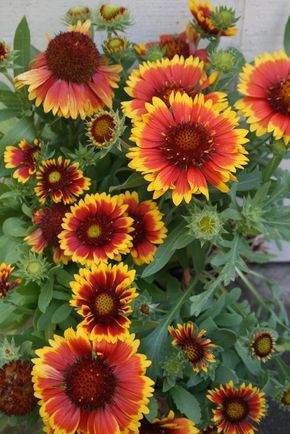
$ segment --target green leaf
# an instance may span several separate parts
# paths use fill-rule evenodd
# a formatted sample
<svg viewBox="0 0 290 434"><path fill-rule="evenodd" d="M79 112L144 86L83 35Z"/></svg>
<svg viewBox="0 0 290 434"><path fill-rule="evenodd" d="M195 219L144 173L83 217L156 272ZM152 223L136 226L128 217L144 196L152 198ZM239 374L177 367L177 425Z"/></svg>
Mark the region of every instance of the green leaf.
<svg viewBox="0 0 290 434"><path fill-rule="evenodd" d="M221 346L223 348L228 348L232 346L236 341L237 337L235 333L233 331L226 329L222 329L220 328L215 331L211 334L211 338L214 344Z"/></svg>
<svg viewBox="0 0 290 434"><path fill-rule="evenodd" d="M26 17L23 17L18 26L15 33L14 40L14 50L17 51L17 56L14 63L14 71L15 75L24 72L28 69L31 56L30 30L27 22Z"/></svg>
<svg viewBox="0 0 290 434"><path fill-rule="evenodd" d="M239 379L234 370L221 365L216 369L215 374L215 382L219 384L225 384L232 380L234 383L238 383L239 381Z"/></svg>
<svg viewBox="0 0 290 434"><path fill-rule="evenodd" d="M38 301L38 306L41 312L45 313L47 308L51 301L53 296L54 276L50 276L49 280L47 280L43 287L41 289Z"/></svg>
<svg viewBox="0 0 290 434"><path fill-rule="evenodd" d="M20 112L18 110L12 109L6 108L8 109L4 109L0 110L0 122L6 121L7 120L18 116Z"/></svg>
<svg viewBox="0 0 290 434"><path fill-rule="evenodd" d="M197 424L200 422L201 416L201 412L200 405L196 398L189 392L181 386L175 386L171 391L171 395L174 402L176 406L179 411Z"/></svg>
<svg viewBox="0 0 290 434"><path fill-rule="evenodd" d="M235 348L238 354L242 360L245 366L251 373L255 375L259 375L261 372L261 364L259 361L252 358L246 348L243 347L241 343L238 340L235 345Z"/></svg>
<svg viewBox="0 0 290 434"><path fill-rule="evenodd" d="M117 186L111 186L109 189L109 193L113 192L127 189L139 187L146 184L142 175L136 172L133 172L127 179L123 184L115 185Z"/></svg>
<svg viewBox="0 0 290 434"><path fill-rule="evenodd" d="M289 15L288 20L285 28L284 35L284 47L285 51L289 57L290 55L290 17Z"/></svg>
<svg viewBox="0 0 290 434"><path fill-rule="evenodd" d="M173 255L176 250L183 248L193 241L193 236L187 233L187 230L184 222L182 221L175 229L169 230L169 234L162 245L158 248L155 257L154 262L147 266L143 272L142 277L144 278L150 276L154 274L160 270L166 265Z"/></svg>
<svg viewBox="0 0 290 434"><path fill-rule="evenodd" d="M32 118L25 117L13 123L13 125L5 135L1 138L0 142L0 146L12 145L18 143L20 140L25 139L32 142L35 137L35 131L33 122Z"/></svg>
<svg viewBox="0 0 290 434"><path fill-rule="evenodd" d="M65 320L72 312L72 307L66 302L58 307L53 314L51 320L51 322L57 324Z"/></svg>
<svg viewBox="0 0 290 434"><path fill-rule="evenodd" d="M2 230L3 230L4 235L15 237L23 237L27 235L27 228L24 227L24 222L20 218L14 217L10 217L3 222Z"/></svg>
<svg viewBox="0 0 290 434"><path fill-rule="evenodd" d="M158 413L158 402L156 398L154 397L153 396L150 400L148 407L149 409L149 415L147 417L149 421L151 421L155 418L157 417Z"/></svg>
<svg viewBox="0 0 290 434"><path fill-rule="evenodd" d="M21 103L16 93L10 90L0 90L0 98L1 104L2 104L11 110L13 110L19 113L21 108L20 105Z"/></svg>

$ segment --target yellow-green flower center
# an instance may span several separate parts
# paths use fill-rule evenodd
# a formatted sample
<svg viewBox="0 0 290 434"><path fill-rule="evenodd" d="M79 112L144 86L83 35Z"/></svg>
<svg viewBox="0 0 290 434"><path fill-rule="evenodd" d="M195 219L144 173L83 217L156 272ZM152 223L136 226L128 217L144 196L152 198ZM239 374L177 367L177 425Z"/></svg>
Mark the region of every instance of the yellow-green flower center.
<svg viewBox="0 0 290 434"><path fill-rule="evenodd" d="M50 183L56 183L60 181L61 177L61 173L58 171L54 171L50 173L49 174L48 178Z"/></svg>
<svg viewBox="0 0 290 434"><path fill-rule="evenodd" d="M29 274L37 274L41 271L41 267L42 268L40 263L36 261L33 261L29 263L27 267L27 270Z"/></svg>
<svg viewBox="0 0 290 434"><path fill-rule="evenodd" d="M95 301L95 309L97 314L101 316L106 316L112 313L115 309L116 303L114 295L109 293L110 292L104 292L97 295Z"/></svg>
<svg viewBox="0 0 290 434"><path fill-rule="evenodd" d="M104 4L106 5L102 5L100 9L100 13L104 20L109 21L113 20L119 15L123 15L127 10L126 8L112 5L108 4Z"/></svg>
<svg viewBox="0 0 290 434"><path fill-rule="evenodd" d="M90 226L89 227L87 231L87 234L89 238L98 238L101 234L101 227L97 224L93 224Z"/></svg>
<svg viewBox="0 0 290 434"><path fill-rule="evenodd" d="M237 423L243 420L247 416L248 412L248 407L246 403L246 402L239 398L230 398L225 402L224 407L224 414L226 418L232 422Z"/></svg>
<svg viewBox="0 0 290 434"><path fill-rule="evenodd" d="M282 396L281 401L284 405L289 406L290 406L290 388L287 388L289 389L285 390Z"/></svg>
<svg viewBox="0 0 290 434"><path fill-rule="evenodd" d="M259 335L254 336L252 343L252 349L254 354L259 358L266 358L272 353L273 349L273 339L270 333L264 332L262 333L257 334Z"/></svg>

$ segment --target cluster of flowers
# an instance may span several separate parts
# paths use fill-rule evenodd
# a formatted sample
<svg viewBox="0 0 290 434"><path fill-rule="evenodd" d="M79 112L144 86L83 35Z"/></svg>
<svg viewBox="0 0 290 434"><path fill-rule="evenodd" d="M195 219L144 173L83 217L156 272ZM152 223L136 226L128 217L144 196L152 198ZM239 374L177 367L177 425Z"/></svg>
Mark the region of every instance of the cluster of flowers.
<svg viewBox="0 0 290 434"><path fill-rule="evenodd" d="M138 295L133 284L136 271L121 261L129 253L136 267L153 262L158 245L164 243L167 233L162 214L155 200L164 195L171 198L175 206L190 202L193 195L203 194L208 200L210 185L225 193L229 190L228 182L237 180L234 174L248 163L246 144L248 130L239 128L239 116L230 106L225 93L207 90L218 79L218 74L207 72L208 52L197 49L198 40L205 34L210 37L231 36L236 33L234 12L226 7L212 10L209 4L190 0L189 6L196 23L188 26L186 32L176 37L165 36L157 43L140 44L134 48L144 62L130 73L125 90L130 99L121 103L124 115L132 121L131 140L135 146L126 146L129 167L141 173L153 194L153 200L140 201L136 191L111 196L106 193L85 193L92 188L93 181L85 175L79 164L61 156L43 161L41 140L35 139L33 143L23 140L16 146L6 146L4 160L7 169L14 169L13 177L23 184L30 182L41 206L34 210L32 222L36 227L25 239L33 252L40 253L51 247L54 263L67 264L71 261L83 265L70 283L72 294L70 303L82 318L76 331L69 327L62 336L55 335L48 345L35 351L36 356L32 361L25 361L13 356L0 370L0 410L5 414L19 416L31 412L38 401L45 432L51 433L126 434L186 434L223 432L227 434L252 434L265 413L266 404L264 393L251 384L235 386L232 381L208 392L208 399L214 403L212 425L200 431L190 419L176 418L172 410L166 418L150 420L143 416L149 413L149 401L153 394L153 381L145 375L151 362L138 351L140 343L130 331L132 303ZM110 148L118 142L121 146L124 121L112 108L114 96L113 89L118 87L120 64L111 64L107 57L100 54L91 35L90 11L85 7L68 11L69 30L50 39L47 49L34 58L31 69L15 77L17 89L28 86L28 97L47 114L72 119L91 117L86 126L87 137L96 150ZM289 92L290 58L282 51L273 55L265 54L257 58L254 65L246 64L240 77L239 91L245 96L236 103L236 109L247 118L251 130L259 136L268 132L277 140L290 141ZM169 326L168 331L195 373L208 371L210 364L217 362L214 353L215 344L205 337L206 330L196 330L192 322ZM113 31L104 43L104 52L116 60L122 51L127 50L130 43L116 33L131 21L127 8L104 5L99 8L96 23L98 28ZM251 347L254 356L263 361L268 361L275 349L275 338L269 331L263 330L253 335ZM0 264L0 299L19 284L19 279L11 281L13 266ZM9 51L5 44L0 43L0 62L8 57ZM289 406L289 388L283 392L282 401ZM165 56L155 59L157 51ZM108 260L119 262L112 266ZM223 61L229 58L223 53Z"/></svg>

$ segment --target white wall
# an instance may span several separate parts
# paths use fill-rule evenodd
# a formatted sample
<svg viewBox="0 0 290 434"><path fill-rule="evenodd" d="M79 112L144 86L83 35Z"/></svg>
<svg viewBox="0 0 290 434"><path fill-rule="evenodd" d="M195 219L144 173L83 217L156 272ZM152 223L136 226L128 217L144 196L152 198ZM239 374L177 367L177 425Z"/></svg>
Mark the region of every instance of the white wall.
<svg viewBox="0 0 290 434"><path fill-rule="evenodd" d="M272 51L282 46L282 35L290 10L290 0L212 0L213 5L221 5L225 4L233 7L241 18L239 22L239 34L233 38L224 38L226 45L232 44L241 47L248 59L266 50ZM67 9L73 6L86 5L94 9L100 1L89 0L0 0L0 38L12 42L15 29L22 16L26 15L30 25L34 44L40 48L44 48L46 44L45 31L52 35L64 28L62 18ZM156 40L161 33L169 33L182 31L186 23L191 16L187 6L188 0L104 0L103 3L110 3L123 5L129 7L134 18L135 24L129 31L129 37L136 41Z"/></svg>

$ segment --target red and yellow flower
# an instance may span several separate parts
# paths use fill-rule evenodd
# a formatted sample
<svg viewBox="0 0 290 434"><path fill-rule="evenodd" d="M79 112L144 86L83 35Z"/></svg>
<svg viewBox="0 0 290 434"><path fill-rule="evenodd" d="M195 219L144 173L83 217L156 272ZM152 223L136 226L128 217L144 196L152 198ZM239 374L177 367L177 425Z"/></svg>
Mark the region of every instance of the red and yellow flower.
<svg viewBox="0 0 290 434"><path fill-rule="evenodd" d="M45 424L50 426L51 430L65 434L72 434L76 432L81 432L85 434L94 434L98 433L117 434L131 430L136 430L139 421L145 413L149 412L148 403L153 391L151 380L145 376L146 370L150 363L144 355L137 353L139 343L133 335L128 335L124 341L118 341L114 344L106 341L91 342L81 329L76 332L68 328L64 333L64 337L56 336L50 342L50 346L35 351L37 356L34 360L33 377L35 396L39 398L40 414Z"/></svg>
<svg viewBox="0 0 290 434"><path fill-rule="evenodd" d="M28 85L29 100L35 100L36 107L42 104L45 113L52 111L54 115L75 119L79 116L84 119L105 106L111 107L114 94L112 88L118 87L119 78L118 74L122 69L120 65L109 65L108 60L100 55L89 33L90 21L88 20L82 24L78 22L77 26L71 26L68 32L60 33L49 41L46 51L37 55L32 62L32 69L17 76L15 85L19 88Z"/></svg>
<svg viewBox="0 0 290 434"><path fill-rule="evenodd" d="M125 215L127 205L122 204L122 199L118 197L112 197L105 193L98 194L87 195L75 205L71 207L71 212L67 214L62 225L63 230L59 236L61 248L64 250L66 255L72 256L72 260L88 266L93 263L97 263L111 259L120 260L122 254L127 254L132 246L132 236L129 234L134 230L132 226L133 219Z"/></svg>
<svg viewBox="0 0 290 434"><path fill-rule="evenodd" d="M15 178L20 182L25 183L29 180L31 176L35 174L36 170L36 163L40 150L40 145L37 139L34 140L33 144L29 144L26 140L22 139L17 146L7 146L4 153L4 157L5 167L9 169L14 168L18 169L14 171L13 176Z"/></svg>
<svg viewBox="0 0 290 434"><path fill-rule="evenodd" d="M126 212L133 220L133 225L134 231L130 234L133 238L132 243L133 245L130 250L131 255L134 261L138 265L147 264L153 261L158 245L163 243L166 236L167 230L162 220L163 215L160 211L155 201L149 200L139 202L138 192L127 192L121 196L124 204L128 205Z"/></svg>
<svg viewBox="0 0 290 434"><path fill-rule="evenodd" d="M245 97L239 100L236 104L237 109L247 118L251 131L255 131L258 137L266 133L273 133L275 140L283 139L286 145L290 142L290 58L282 50L273 54L265 53L257 57L254 65L246 64L240 76L240 82L238 89Z"/></svg>
<svg viewBox="0 0 290 434"><path fill-rule="evenodd" d="M209 391L208 399L218 406L213 411L213 418L212 420L217 427L219 432L222 432L226 434L254 434L257 428L254 424L258 424L265 415L266 410L265 409L266 401L263 393L257 387L253 387L252 384L247 385L243 384L236 388L234 388L233 382L231 381L224 386Z"/></svg>
<svg viewBox="0 0 290 434"><path fill-rule="evenodd" d="M169 411L168 416L164 418L160 419L156 418L150 422L144 417L141 422L138 431L129 431L129 434L183 434L198 434L199 432L194 423L188 419L184 418L175 418L175 415L173 411Z"/></svg>
<svg viewBox="0 0 290 434"><path fill-rule="evenodd" d="M12 360L0 368L0 412L1 412L9 416L23 416L32 412L36 405L37 401L34 395L33 385L31 376L32 364L30 361L18 360Z"/></svg>
<svg viewBox="0 0 290 434"><path fill-rule="evenodd" d="M221 29L218 27L213 18L213 16L216 12L216 9L212 9L210 2L208 1L201 2L196 0L189 0L189 8L199 27L206 35L211 35L234 36L237 31L237 27L231 26ZM230 13L230 18L234 18ZM227 12L231 13L231 9ZM225 10L222 11L225 12Z"/></svg>
<svg viewBox="0 0 290 434"><path fill-rule="evenodd" d="M207 330L200 330L198 333L195 329L195 326L191 323L187 323L182 325L178 323L177 328L169 325L168 330L173 338L172 344L181 347L182 350L185 357L192 365L195 372L199 372L200 369L205 372L209 371L208 370L208 363L215 363L216 361L215 357L212 352L212 349L216 346L207 338L203 338Z"/></svg>
<svg viewBox="0 0 290 434"><path fill-rule="evenodd" d="M121 263L113 266L105 264L93 265L89 271L87 268L80 269L79 274L74 276L75 280L70 283L73 293L73 297L70 303L73 306L78 308L78 312L84 319L79 325L88 335L93 340L106 340L110 342L114 342L127 336L129 327L131 322L127 316L132 310L131 303L137 296L136 289L131 286L135 276L135 270L128 270L128 266Z"/></svg>
<svg viewBox="0 0 290 434"><path fill-rule="evenodd" d="M36 253L42 253L46 247L51 246L53 250L53 259L55 263L61 262L66 264L70 258L64 255L63 251L60 247L58 236L62 230L62 222L65 215L69 210L69 207L61 203L57 203L45 208L41 209L35 211L32 219L32 223L39 226L32 233L25 238L25 241L32 247L31 250Z"/></svg>
<svg viewBox="0 0 290 434"><path fill-rule="evenodd" d="M83 176L83 172L79 168L79 163L71 164L71 161L67 159L63 160L60 155L57 160L53 159L42 161L36 174L37 184L35 188L35 192L41 203L45 203L48 198L51 198L53 202L62 202L65 204L70 204L76 201L78 196L82 195L84 191L89 189L91 182L89 178Z"/></svg>
<svg viewBox="0 0 290 434"><path fill-rule="evenodd" d="M228 108L221 110L221 105L210 100L205 101L204 95L200 94L193 99L186 94L177 93L169 96L170 108L159 98L154 97L151 105L147 102L146 107L148 113L141 120L136 122L132 131L131 139L137 146L130 149L127 155L131 160L129 166L143 174L146 180L150 182L147 190L154 191L153 199L158 198L168 191L172 191L172 199L175 205L179 205L183 199L189 204L193 194L204 194L208 199L208 182L223 192L227 192L229 188L225 183L231 180L236 180L234 174L237 168L242 169L247 162L246 151L243 145L249 141L245 138L247 130L237 128L239 119L235 112Z"/></svg>
<svg viewBox="0 0 290 434"><path fill-rule="evenodd" d="M7 294L8 292L20 284L21 280L19 279L14 279L13 281L9 281L10 277L13 273L14 267L9 264L1 263L0 266L0 299L4 298Z"/></svg>
<svg viewBox="0 0 290 434"><path fill-rule="evenodd" d="M207 78L204 69L204 64L198 57L194 58L191 56L186 59L182 56L175 55L171 60L166 58L152 62L143 62L138 69L133 70L129 77L125 90L132 99L131 101L126 101L121 104L125 115L136 120L136 117L140 117L147 112L146 103L151 103L153 97L157 97L164 101L169 106L170 96L178 92L189 96L193 96L203 89L209 86L216 79L216 75L214 74ZM205 96L205 100L212 99L216 102L220 102L224 108L228 104L225 101L226 94L219 92L212 92Z"/></svg>

